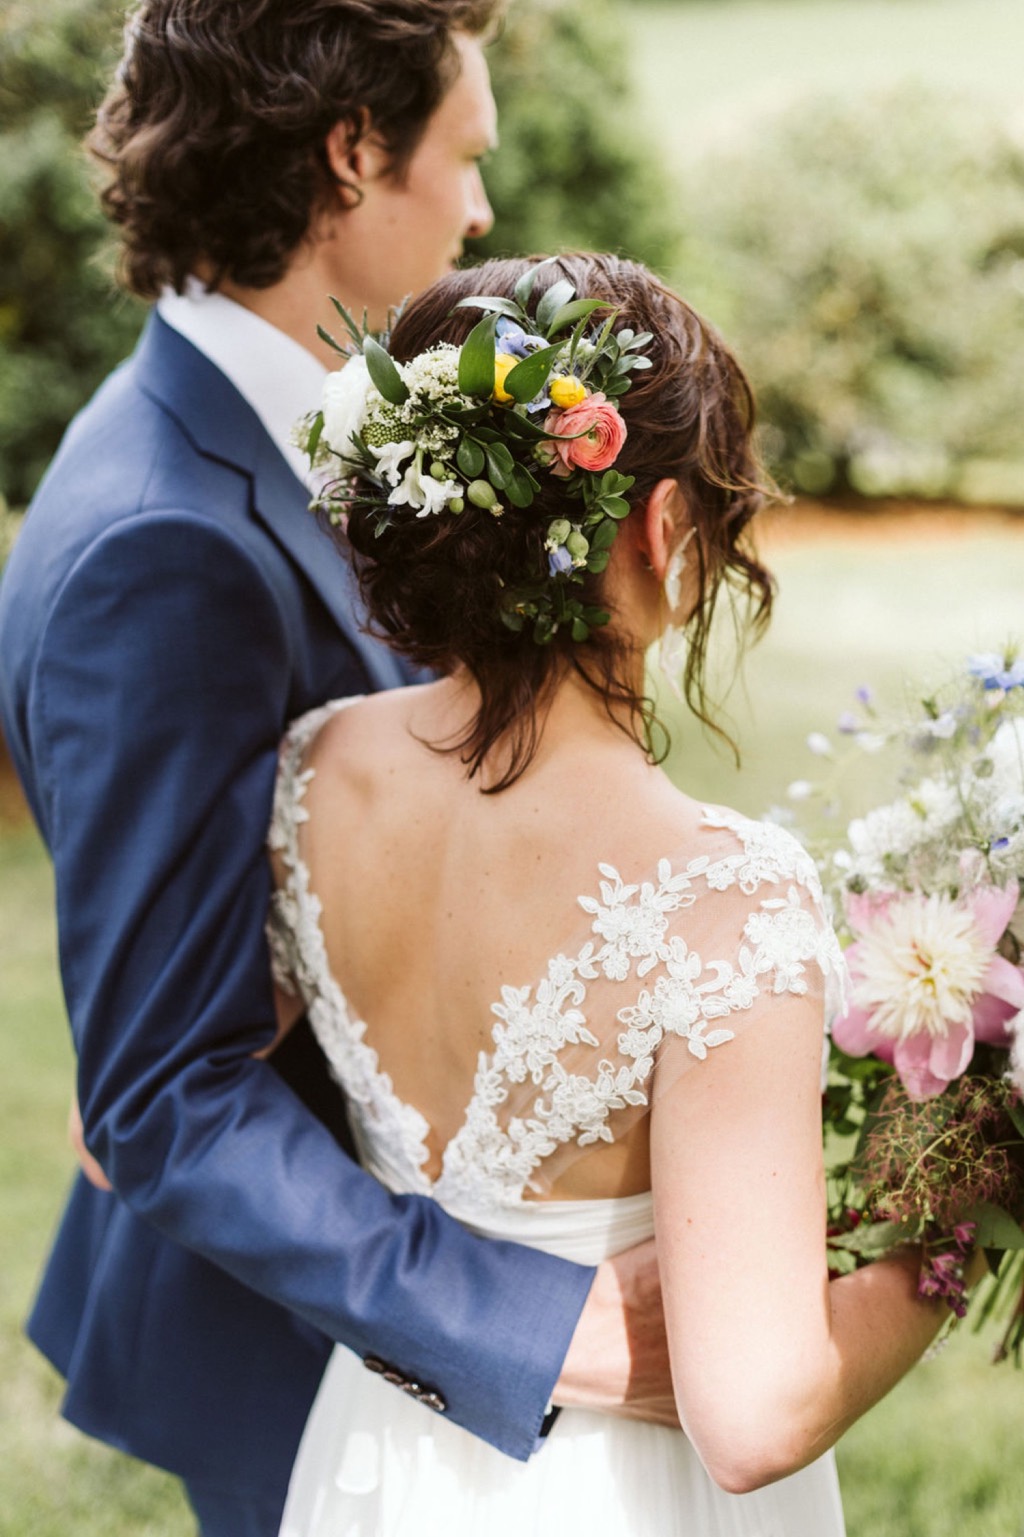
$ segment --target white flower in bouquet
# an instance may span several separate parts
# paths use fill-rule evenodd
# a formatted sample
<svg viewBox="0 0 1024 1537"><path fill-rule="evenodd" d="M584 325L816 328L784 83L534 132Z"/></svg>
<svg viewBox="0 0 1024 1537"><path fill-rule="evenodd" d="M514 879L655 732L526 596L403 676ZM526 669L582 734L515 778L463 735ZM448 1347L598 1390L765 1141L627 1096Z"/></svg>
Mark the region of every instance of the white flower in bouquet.
<svg viewBox="0 0 1024 1537"><path fill-rule="evenodd" d="M986 755L992 764L994 783L1019 794L1024 786L1024 718L1016 717L1001 721L986 750Z"/></svg>
<svg viewBox="0 0 1024 1537"><path fill-rule="evenodd" d="M872 1054L894 1064L912 1098L925 1099L940 1093L967 1069L978 1040L1006 1049L1011 1044L1009 1021L1024 1005L1024 980L1019 969L996 952L1019 896L1016 881L1002 888L982 884L963 896L916 892L846 896L846 916L856 942L845 952L853 983L850 1006L832 1027L835 1041L852 1056Z"/></svg>
<svg viewBox="0 0 1024 1537"><path fill-rule="evenodd" d="M329 374L324 384L321 405L324 421L323 436L330 449L342 459L351 459L353 434L361 432L367 413L369 393L373 388L365 359L361 353L350 358L342 368Z"/></svg>
<svg viewBox="0 0 1024 1537"><path fill-rule="evenodd" d="M918 1034L946 1038L951 1024L964 1024L970 1016L972 999L979 991L992 951L992 939L980 933L970 910L937 893L926 897L915 892L886 907L885 923L866 924L857 946L858 974L853 987L853 1000L872 1015L873 1029L891 1041L901 1041Z"/></svg>
<svg viewBox="0 0 1024 1537"><path fill-rule="evenodd" d="M884 857L890 853L906 854L924 835L923 820L906 799L874 809L861 818L853 819L847 830L847 837L859 869L863 865L880 871Z"/></svg>
<svg viewBox="0 0 1024 1537"><path fill-rule="evenodd" d="M403 441L378 445L368 445L369 451L377 461L379 473L389 486L397 487L404 477L401 467L404 460L414 453L415 445L411 438Z"/></svg>
<svg viewBox="0 0 1024 1537"><path fill-rule="evenodd" d="M421 454L417 453L401 481L393 487L388 497L389 505L398 506L406 505L415 510L417 517L424 517L443 511L452 499L461 493L462 487L451 478L437 479L429 473L423 473Z"/></svg>
<svg viewBox="0 0 1024 1537"><path fill-rule="evenodd" d="M472 403L468 397L461 396L458 383L460 348L450 343L442 343L420 354L401 368L402 375L411 392L423 398L426 403L461 399L468 404Z"/></svg>

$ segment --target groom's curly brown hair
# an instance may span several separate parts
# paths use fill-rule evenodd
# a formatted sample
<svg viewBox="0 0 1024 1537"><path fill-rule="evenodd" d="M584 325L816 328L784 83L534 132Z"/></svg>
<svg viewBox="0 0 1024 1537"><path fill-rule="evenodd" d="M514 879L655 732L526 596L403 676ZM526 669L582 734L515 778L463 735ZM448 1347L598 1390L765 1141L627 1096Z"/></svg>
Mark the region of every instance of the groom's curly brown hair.
<svg viewBox="0 0 1024 1537"><path fill-rule="evenodd" d="M121 275L126 286L144 298L154 298L167 283L180 290L187 276L201 267L214 285L226 278L243 286L266 287L281 278L291 256L339 188L325 152L325 139L338 122L346 125L353 144L371 127L390 153L392 174L399 178L459 67L453 33L481 35L496 24L502 0L139 0L128 18L123 59L86 144L109 178L101 194L105 212L121 228Z"/></svg>

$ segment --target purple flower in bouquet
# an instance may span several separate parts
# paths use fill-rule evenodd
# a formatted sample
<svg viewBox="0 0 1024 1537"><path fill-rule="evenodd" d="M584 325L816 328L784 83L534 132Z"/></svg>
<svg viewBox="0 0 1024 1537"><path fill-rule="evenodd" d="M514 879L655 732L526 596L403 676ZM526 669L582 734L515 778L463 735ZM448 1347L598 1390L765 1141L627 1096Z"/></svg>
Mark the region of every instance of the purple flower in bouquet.
<svg viewBox="0 0 1024 1537"><path fill-rule="evenodd" d="M847 920L856 940L845 953L853 985L848 1009L833 1025L833 1039L842 1050L853 1056L873 1055L894 1065L910 1097L921 1101L939 1094L968 1068L977 1040L1005 1048L1013 1042L1009 1023L1024 1006L1024 973L995 951L1016 909L1019 891L1016 879L1003 887L980 885L958 898L918 892L847 893L844 900Z"/></svg>
<svg viewBox="0 0 1024 1537"><path fill-rule="evenodd" d="M1008 657L997 653L984 653L971 656L967 663L967 669L970 675L979 679L987 690L1002 690L1007 692L1018 687L1024 687L1024 660L1011 661Z"/></svg>
<svg viewBox="0 0 1024 1537"><path fill-rule="evenodd" d="M496 345L498 350L521 359L526 358L531 353L548 345L543 338L526 332L522 327L509 317L501 315L496 326Z"/></svg>

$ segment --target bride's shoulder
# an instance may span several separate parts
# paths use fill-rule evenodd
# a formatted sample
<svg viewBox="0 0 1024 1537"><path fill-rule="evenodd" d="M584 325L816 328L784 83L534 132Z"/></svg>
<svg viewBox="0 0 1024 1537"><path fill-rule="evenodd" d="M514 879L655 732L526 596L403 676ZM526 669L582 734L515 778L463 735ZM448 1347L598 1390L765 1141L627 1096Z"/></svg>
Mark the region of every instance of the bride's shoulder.
<svg viewBox="0 0 1024 1537"><path fill-rule="evenodd" d="M385 739L399 732L408 712L408 697L418 692L416 686L374 694L347 696L333 699L304 713L289 724L282 746L282 760L299 760L322 771L343 762L349 767L362 750L379 760Z"/></svg>
<svg viewBox="0 0 1024 1537"><path fill-rule="evenodd" d="M639 864L670 879L684 876L714 891L741 893L749 897L764 887L798 885L820 899L820 882L814 860L796 837L786 828L772 820L755 818L730 807L694 798L675 788L661 798L643 827ZM624 857L627 865L637 870L636 843L631 857ZM615 858L606 856L606 864L617 865ZM624 849L623 839L618 839L618 852Z"/></svg>
<svg viewBox="0 0 1024 1537"><path fill-rule="evenodd" d="M770 818L754 818L726 806L702 803L700 813L701 828L708 838L723 846L731 846L747 860L751 871L760 870L764 879L794 879L816 883L818 878L815 863L805 847L788 829Z"/></svg>
<svg viewBox="0 0 1024 1537"><path fill-rule="evenodd" d="M665 818L660 830L661 852L656 860L648 853L641 870L634 864L602 863L601 901L580 901L612 934L624 934L633 945L639 933L655 935L656 947L672 935L680 936L687 945L724 943L719 959L727 959L729 943L742 943L756 963L775 969L784 961L798 965L792 976L803 977L803 963L814 958L827 985L830 1009L840 1008L844 967L830 917L830 909L814 859L792 832L773 820L754 818L729 807L681 797L673 815ZM624 912L635 907L635 917Z"/></svg>

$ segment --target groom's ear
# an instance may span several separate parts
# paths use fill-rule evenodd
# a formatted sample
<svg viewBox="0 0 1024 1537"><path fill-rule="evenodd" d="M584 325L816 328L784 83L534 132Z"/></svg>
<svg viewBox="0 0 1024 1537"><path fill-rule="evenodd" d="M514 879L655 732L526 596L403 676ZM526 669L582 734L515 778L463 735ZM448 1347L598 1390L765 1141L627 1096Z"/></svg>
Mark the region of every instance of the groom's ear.
<svg viewBox="0 0 1024 1537"><path fill-rule="evenodd" d="M369 111L365 108L351 118L340 119L328 133L324 146L326 160L346 209L356 206L361 202L370 183L381 178L390 169L390 155L382 142L372 131Z"/></svg>

